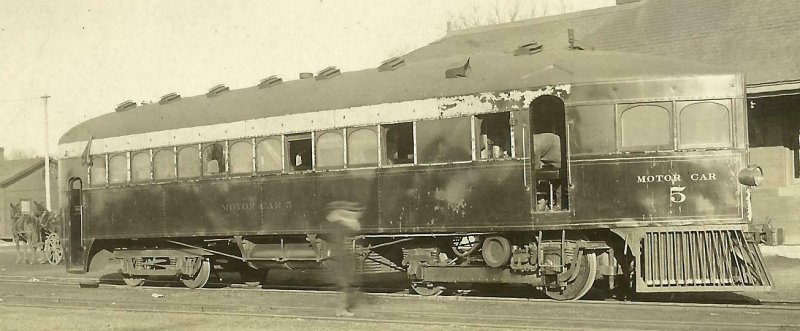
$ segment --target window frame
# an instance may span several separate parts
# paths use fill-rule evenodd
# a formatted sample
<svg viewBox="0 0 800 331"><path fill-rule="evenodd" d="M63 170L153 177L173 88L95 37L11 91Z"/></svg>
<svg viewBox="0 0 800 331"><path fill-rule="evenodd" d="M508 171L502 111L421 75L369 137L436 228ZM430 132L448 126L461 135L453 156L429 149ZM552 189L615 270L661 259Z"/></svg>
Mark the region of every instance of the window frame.
<svg viewBox="0 0 800 331"><path fill-rule="evenodd" d="M301 173L312 172L316 170L316 156L315 145L316 139L314 131L309 132L305 132L289 134L283 134L284 164L283 163L284 173ZM306 140L309 139L311 144L310 149L311 164L309 169L296 170L292 164L292 159L290 155L291 150L290 145L292 141Z"/></svg>
<svg viewBox="0 0 800 331"><path fill-rule="evenodd" d="M649 101L645 102L619 103L615 105L615 115L616 151L624 153L651 152L656 152L675 151L677 142L676 131L675 101ZM667 111L668 121L669 144L661 145L639 145L632 147L627 147L623 146L623 125L622 118L625 112L641 106L652 106L662 108Z"/></svg>
<svg viewBox="0 0 800 331"><path fill-rule="evenodd" d="M212 178L223 177L227 176L229 172L228 155L228 141L215 141L211 142L201 143L200 154L200 164L201 168L200 175L201 177ZM223 169L213 174L206 174L207 166L204 157L206 149L210 147L216 145L221 145L222 151L222 160L220 165ZM210 160L214 160L213 158Z"/></svg>
<svg viewBox="0 0 800 331"><path fill-rule="evenodd" d="M201 178L203 173L202 160L202 144L188 144L186 145L175 146L176 151L175 156L176 160L175 164L176 170L176 181L189 180ZM198 171L197 175L191 176L182 177L180 169L181 168L180 161L180 154L182 150L188 148L196 148L196 153L195 157L198 164Z"/></svg>
<svg viewBox="0 0 800 331"><path fill-rule="evenodd" d="M152 182L154 178L153 163L153 154L154 154L152 149L148 149L146 150L141 150L129 152L129 182L135 184L140 184L145 183ZM143 180L134 180L134 171L133 162L135 157L145 153L148 155L149 164L148 169L148 177Z"/></svg>
<svg viewBox="0 0 800 331"><path fill-rule="evenodd" d="M108 154L97 154L95 155L90 155L91 164L87 167L88 169L88 180L90 188L103 187L108 187ZM95 159L100 157L104 163L103 174L102 174L104 181L102 184L98 185L96 184L93 176L95 171L94 169Z"/></svg>
<svg viewBox="0 0 800 331"><path fill-rule="evenodd" d="M314 140L312 145L312 149L314 156L312 166L312 170L325 171L346 169L347 161L346 134L346 129L342 128L343 129L337 129L314 131ZM342 160L341 165L333 166L319 166L319 139L327 134L338 134L341 144Z"/></svg>
<svg viewBox="0 0 800 331"><path fill-rule="evenodd" d="M345 159L346 169L373 168L381 166L381 147L380 126L359 126L345 129ZM374 163L351 164L350 155L349 154L351 149L350 139L351 135L363 130L371 131L375 138L376 158Z"/></svg>
<svg viewBox="0 0 800 331"><path fill-rule="evenodd" d="M379 163L378 167L385 167L389 168L394 167L405 167L418 165L417 129L417 121L405 121L400 122L377 124L379 131ZM393 164L389 162L391 158L389 156L387 147L388 145L387 137L390 126L399 125L409 123L411 124L412 151L413 155L411 162Z"/></svg>
<svg viewBox="0 0 800 331"><path fill-rule="evenodd" d="M414 122L413 130L414 140L414 164L419 165L432 165L455 164L460 164L473 162L475 159L475 153L473 152L475 143L475 139L474 118L473 120L474 115L464 116L446 117L423 120ZM470 155L469 159L465 160L428 162L423 163L419 161L418 141L419 137L418 126L418 122L430 122L452 120L460 120L468 120L470 136L467 142L470 146L466 146L467 150Z"/></svg>
<svg viewBox="0 0 800 331"><path fill-rule="evenodd" d="M255 143L255 138L249 138L247 139L238 139L226 141L227 149L226 147L227 153L225 154L227 162L227 174L231 176L251 175L256 172L255 148L256 149ZM250 149L249 158L249 163L250 171L246 172L233 172L232 166L233 164L233 159L231 156L231 148L240 143L245 143L249 144Z"/></svg>
<svg viewBox="0 0 800 331"><path fill-rule="evenodd" d="M151 170L151 176L153 182L158 183L174 181L178 181L177 172L177 146L171 146L169 147L155 148L151 150ZM162 151L169 151L172 153L171 172L171 177L165 178L156 178L156 167L155 163L156 159L156 154Z"/></svg>
<svg viewBox="0 0 800 331"><path fill-rule="evenodd" d="M733 120L732 103L731 99L705 99L703 100L681 100L675 101L676 117L675 115L676 127L677 150L681 150L715 149L734 148L735 127L733 125ZM728 122L727 124L728 134L727 141L722 144L710 144L706 143L685 145L682 140L682 124L681 117L685 109L693 105L702 104L704 103L709 103L721 105L725 108Z"/></svg>
<svg viewBox="0 0 800 331"><path fill-rule="evenodd" d="M285 138L285 135L274 135L270 136L266 136L254 138L255 143L254 146L254 170L256 174L278 174L287 172L286 169L286 165L287 161L285 156L287 151L285 149L288 143ZM277 142L279 147L280 154L279 165L280 165L279 169L267 170L259 170L258 167L258 145L267 140L273 140Z"/></svg>

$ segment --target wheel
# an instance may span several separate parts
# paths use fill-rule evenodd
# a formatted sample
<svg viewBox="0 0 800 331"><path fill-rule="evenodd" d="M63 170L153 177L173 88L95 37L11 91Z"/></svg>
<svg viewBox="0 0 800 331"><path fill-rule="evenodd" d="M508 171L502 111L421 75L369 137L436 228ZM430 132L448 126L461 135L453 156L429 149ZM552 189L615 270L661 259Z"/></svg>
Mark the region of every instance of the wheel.
<svg viewBox="0 0 800 331"><path fill-rule="evenodd" d="M123 279L127 286L132 287L138 287L144 284L145 280L145 276L140 276L127 274L123 274Z"/></svg>
<svg viewBox="0 0 800 331"><path fill-rule="evenodd" d="M486 264L491 267L498 268L502 267L509 263L512 254L511 245L508 239L498 236L493 236L485 239L482 246L482 255Z"/></svg>
<svg viewBox="0 0 800 331"><path fill-rule="evenodd" d="M200 267L196 274L191 276L187 275L182 276L180 280L183 284L189 288L200 288L204 286L208 281L210 277L211 271L211 267L209 259L203 259Z"/></svg>
<svg viewBox="0 0 800 331"><path fill-rule="evenodd" d="M445 288L441 286L434 285L433 283L427 282L412 282L411 289L416 293L423 296L436 296L440 295L444 292Z"/></svg>
<svg viewBox="0 0 800 331"><path fill-rule="evenodd" d="M563 289L555 289L545 288L545 294L549 297L556 300L562 301L579 299L585 295L591 288L594 282L597 270L597 261L595 253L590 253L582 255L579 269L576 275L569 280ZM575 265L575 261L572 262L565 273L571 272L571 268Z"/></svg>
<svg viewBox="0 0 800 331"><path fill-rule="evenodd" d="M44 253L47 260L50 264L55 265L59 265L63 258L63 249L61 243L59 234L55 232L47 236L44 247Z"/></svg>

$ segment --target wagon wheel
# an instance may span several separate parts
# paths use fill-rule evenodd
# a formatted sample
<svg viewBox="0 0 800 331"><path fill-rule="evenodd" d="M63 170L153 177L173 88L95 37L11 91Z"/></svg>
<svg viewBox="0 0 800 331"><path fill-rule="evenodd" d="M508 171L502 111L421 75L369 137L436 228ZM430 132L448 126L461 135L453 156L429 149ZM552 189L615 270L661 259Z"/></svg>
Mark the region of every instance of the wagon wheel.
<svg viewBox="0 0 800 331"><path fill-rule="evenodd" d="M411 289L416 293L423 296L438 296L445 292L445 287L436 285L430 282L412 282Z"/></svg>
<svg viewBox="0 0 800 331"><path fill-rule="evenodd" d="M577 272L568 279L565 287L556 289L545 288L545 294L550 298L561 301L570 300L577 300L584 296L591 288L594 282L597 270L597 261L595 253L588 253L579 255L580 260ZM572 273L576 261L572 262L564 273Z"/></svg>
<svg viewBox="0 0 800 331"><path fill-rule="evenodd" d="M123 280L127 286L132 287L138 287L144 284L146 278L144 276L127 274L123 274Z"/></svg>
<svg viewBox="0 0 800 331"><path fill-rule="evenodd" d="M210 277L211 271L211 267L209 259L203 259L200 267L196 274L191 276L187 275L181 277L181 282L186 286L193 289L203 287L208 281Z"/></svg>
<svg viewBox="0 0 800 331"><path fill-rule="evenodd" d="M57 232L52 232L45 240L44 253L47 260L50 264L55 265L59 265L63 258L63 250L61 242L60 237Z"/></svg>

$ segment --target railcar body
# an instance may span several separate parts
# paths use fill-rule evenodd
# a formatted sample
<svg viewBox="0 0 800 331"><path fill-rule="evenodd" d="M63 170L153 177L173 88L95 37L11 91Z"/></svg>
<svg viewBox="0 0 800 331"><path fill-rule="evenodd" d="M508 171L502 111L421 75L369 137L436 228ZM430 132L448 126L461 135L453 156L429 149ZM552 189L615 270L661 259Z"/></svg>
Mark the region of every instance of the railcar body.
<svg viewBox="0 0 800 331"><path fill-rule="evenodd" d="M772 283L757 246L776 232L752 226L749 215L749 186L759 182L760 168L749 165L743 76L727 70L685 61L643 55L593 51L546 51L533 54L490 53L410 63L395 58L376 69L344 73L330 67L313 78L284 82L272 77L251 88L230 91L217 87L206 95L187 98L168 96L159 102L110 113L75 126L60 139L60 173L66 219L68 271L86 272L92 254L100 249L114 251L127 282L137 286L149 275L177 274L191 287L203 286L212 264L248 273L275 268L322 268L336 261L326 236L337 212L347 213L360 233L352 241L361 271L406 270L415 291L428 295L464 283L520 283L539 287L555 299L578 299L599 279L608 288L632 288L637 291L732 291L770 288ZM553 136L556 142L537 148ZM334 210L345 204L353 210Z"/></svg>

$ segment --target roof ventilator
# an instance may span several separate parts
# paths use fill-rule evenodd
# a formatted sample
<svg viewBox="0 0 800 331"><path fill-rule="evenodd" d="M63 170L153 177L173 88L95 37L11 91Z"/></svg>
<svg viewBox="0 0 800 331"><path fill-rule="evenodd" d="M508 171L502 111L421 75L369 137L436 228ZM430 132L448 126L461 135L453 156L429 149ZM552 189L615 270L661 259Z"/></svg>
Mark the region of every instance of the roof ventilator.
<svg viewBox="0 0 800 331"><path fill-rule="evenodd" d="M533 41L533 42L522 45L517 48L514 52L514 56L525 55L532 55L541 52L543 49L543 45L539 44L535 41Z"/></svg>
<svg viewBox="0 0 800 331"><path fill-rule="evenodd" d="M301 80L308 79L314 77L313 73L305 72L301 72L299 75L299 77Z"/></svg>
<svg viewBox="0 0 800 331"><path fill-rule="evenodd" d="M316 80L320 80L327 79L334 77L340 74L342 72L337 68L333 66L324 69L319 72L315 78Z"/></svg>
<svg viewBox="0 0 800 331"><path fill-rule="evenodd" d="M575 40L574 29L572 28L568 28L568 33L569 49L572 50L594 50L594 47L592 47L576 39Z"/></svg>
<svg viewBox="0 0 800 331"><path fill-rule="evenodd" d="M118 105L115 110L116 112L120 112L128 110L136 107L137 105L136 103L131 100L126 100Z"/></svg>
<svg viewBox="0 0 800 331"><path fill-rule="evenodd" d="M223 84L219 84L209 89L209 90L206 94L207 97L213 97L228 91L231 89Z"/></svg>
<svg viewBox="0 0 800 331"><path fill-rule="evenodd" d="M175 101L181 98L182 97L178 94L173 92L162 96L159 102L160 105L164 105Z"/></svg>
<svg viewBox="0 0 800 331"><path fill-rule="evenodd" d="M399 57L392 57L392 58L382 62L378 68L379 73L380 72L385 71L393 71L402 66L405 64L405 60Z"/></svg>
<svg viewBox="0 0 800 331"><path fill-rule="evenodd" d="M276 75L272 75L272 76L266 78L260 81L258 85L259 88L267 88L272 87L281 83L282 83L282 78L280 78Z"/></svg>
<svg viewBox="0 0 800 331"><path fill-rule="evenodd" d="M470 58L468 58L465 64L461 66L453 68L447 69L445 72L445 77L449 79L450 78L454 78L467 77L469 72L471 69L470 62Z"/></svg>

